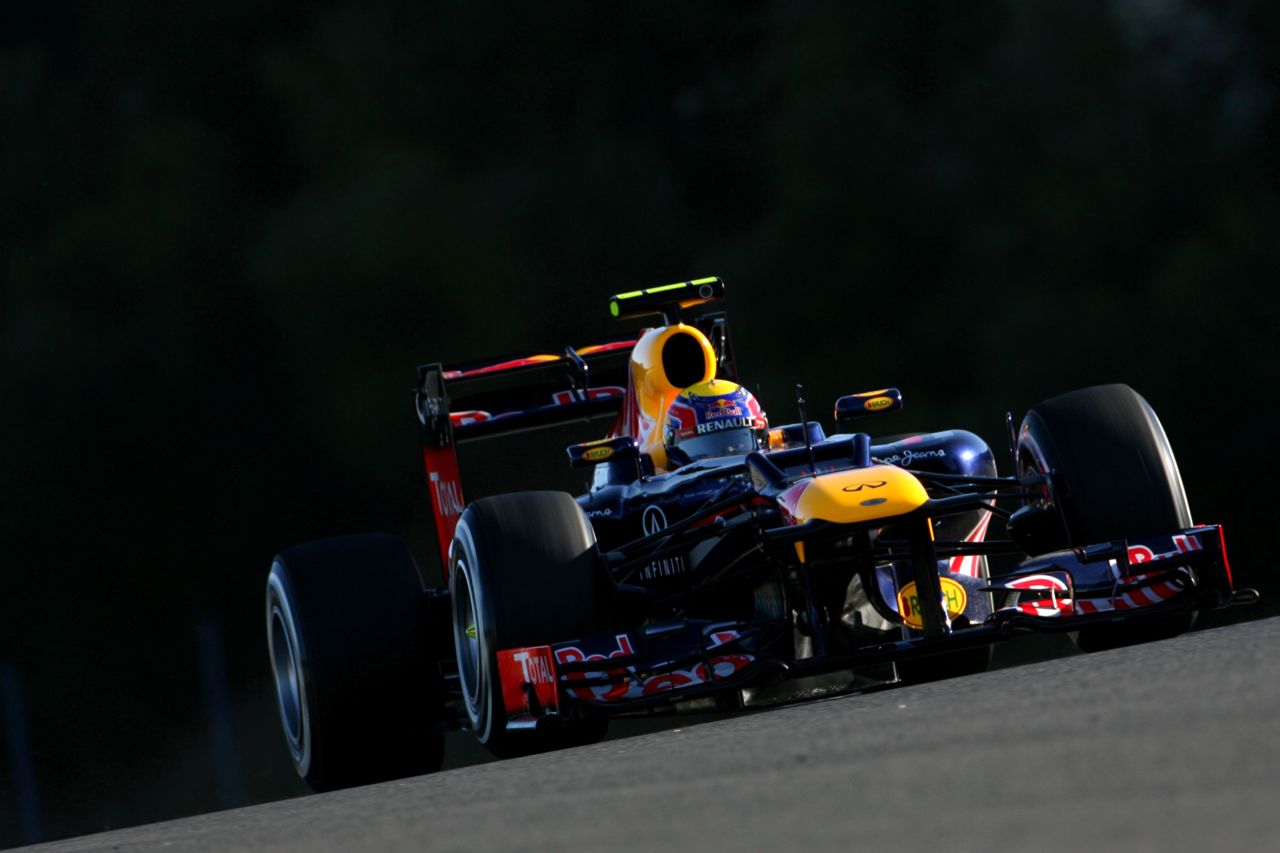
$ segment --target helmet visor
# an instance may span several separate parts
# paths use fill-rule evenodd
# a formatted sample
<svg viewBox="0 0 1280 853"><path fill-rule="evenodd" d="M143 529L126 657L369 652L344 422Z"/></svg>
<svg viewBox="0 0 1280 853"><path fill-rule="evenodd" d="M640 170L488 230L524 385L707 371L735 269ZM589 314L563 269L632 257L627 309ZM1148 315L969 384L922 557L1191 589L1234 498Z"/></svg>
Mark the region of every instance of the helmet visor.
<svg viewBox="0 0 1280 853"><path fill-rule="evenodd" d="M678 449L692 461L712 457L731 455L747 454L757 449L757 441L755 431L749 428L733 429L683 439L678 442Z"/></svg>

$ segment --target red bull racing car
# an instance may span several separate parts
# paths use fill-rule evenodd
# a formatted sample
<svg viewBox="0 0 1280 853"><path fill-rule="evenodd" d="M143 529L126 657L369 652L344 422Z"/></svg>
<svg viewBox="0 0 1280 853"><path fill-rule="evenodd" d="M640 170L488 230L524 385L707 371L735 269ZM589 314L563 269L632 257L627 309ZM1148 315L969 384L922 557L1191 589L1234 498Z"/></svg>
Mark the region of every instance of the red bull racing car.
<svg viewBox="0 0 1280 853"><path fill-rule="evenodd" d="M976 434L960 429L873 438L861 424L902 407L902 395L891 387L836 399L832 435L799 404L797 422L770 426L758 401L738 385L720 279L711 278L616 295L608 304L615 319L647 321L649 329L557 352L419 368L416 402L427 480L447 586L429 590L403 541L388 535L351 536L300 545L276 556L267 583L267 635L286 743L299 774L319 791L438 769L444 730L465 727L499 757L594 741L614 715L711 696L730 700L801 677L871 668L909 682L980 672L990 664L992 644L1023 632L1069 632L1086 651L1171 636L1189 628L1196 611L1254 600L1253 590L1234 590L1221 526L1193 524L1173 453L1152 407L1127 385L1098 386L1054 397L1029 409L1016 430L1009 415L1009 473L999 475L994 451ZM568 447L568 464L591 472L586 494L528 490L467 501L455 447L464 442L592 418L612 419L604 437Z"/></svg>

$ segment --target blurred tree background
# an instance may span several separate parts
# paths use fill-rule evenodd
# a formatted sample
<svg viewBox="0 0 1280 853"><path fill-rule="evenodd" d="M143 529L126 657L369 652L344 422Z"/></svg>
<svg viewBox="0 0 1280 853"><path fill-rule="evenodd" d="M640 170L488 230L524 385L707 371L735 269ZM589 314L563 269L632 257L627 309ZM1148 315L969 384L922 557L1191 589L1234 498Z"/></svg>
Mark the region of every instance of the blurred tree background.
<svg viewBox="0 0 1280 853"><path fill-rule="evenodd" d="M794 382L819 412L838 394L896 383L909 403L885 430L971 427L1003 450L1003 418L1055 393L1110 380L1131 383L1162 413L1199 520L1225 522L1238 578L1280 595L1266 557L1269 520L1280 208L1277 165L1280 10L1268 3L1092 2L618 4L242 0L172 4L125 1L12 6L0 27L1 262L0 381L3 511L0 516L0 846L297 794L269 692L262 622L263 581L273 552L309 538L380 528L408 535L425 564L434 560L409 394L417 363L561 346L609 334L608 294L708 274L726 278L741 370L777 419L788 420ZM523 447L491 445L515 461Z"/></svg>

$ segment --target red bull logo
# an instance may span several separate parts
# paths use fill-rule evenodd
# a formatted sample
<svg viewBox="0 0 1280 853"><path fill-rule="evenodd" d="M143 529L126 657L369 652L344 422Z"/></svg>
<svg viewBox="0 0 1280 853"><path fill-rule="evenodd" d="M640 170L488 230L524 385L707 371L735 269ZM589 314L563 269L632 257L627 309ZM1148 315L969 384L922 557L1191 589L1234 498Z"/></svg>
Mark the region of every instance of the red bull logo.
<svg viewBox="0 0 1280 853"><path fill-rule="evenodd" d="M741 406L734 401L729 399L722 398L712 401L706 409L706 417L711 418L734 417L741 417L743 413Z"/></svg>

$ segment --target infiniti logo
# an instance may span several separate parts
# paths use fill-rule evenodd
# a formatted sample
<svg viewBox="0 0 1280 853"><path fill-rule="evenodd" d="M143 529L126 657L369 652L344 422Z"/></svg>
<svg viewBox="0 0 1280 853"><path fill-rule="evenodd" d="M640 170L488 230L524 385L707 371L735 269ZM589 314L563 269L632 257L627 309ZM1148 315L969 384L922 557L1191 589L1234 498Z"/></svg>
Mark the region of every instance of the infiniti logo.
<svg viewBox="0 0 1280 853"><path fill-rule="evenodd" d="M856 492L860 491L864 488L876 489L886 485L886 481L866 481L859 483L850 485L843 487L842 491L847 492Z"/></svg>
<svg viewBox="0 0 1280 853"><path fill-rule="evenodd" d="M652 505L645 508L642 518L642 530L645 535L652 535L664 529L668 526L667 519L663 510L657 506Z"/></svg>
<svg viewBox="0 0 1280 853"><path fill-rule="evenodd" d="M682 574L686 571L686 565L683 557L672 557L655 561L647 565L640 573L640 578L645 580ZM645 508L642 516L641 523L643 532L646 536L655 534L667 528L668 521L664 511L656 505L652 505Z"/></svg>

